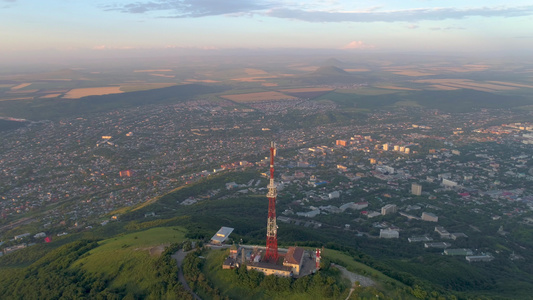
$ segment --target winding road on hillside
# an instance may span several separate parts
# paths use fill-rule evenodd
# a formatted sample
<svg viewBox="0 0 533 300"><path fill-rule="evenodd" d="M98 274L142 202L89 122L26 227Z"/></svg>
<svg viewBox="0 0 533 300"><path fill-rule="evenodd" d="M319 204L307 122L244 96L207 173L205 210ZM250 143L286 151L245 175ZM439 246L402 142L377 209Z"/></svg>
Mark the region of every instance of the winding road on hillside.
<svg viewBox="0 0 533 300"><path fill-rule="evenodd" d="M182 248L180 250L173 254L172 256L176 261L178 265L179 270L178 275L178 279L179 281L190 294L197 300L201 300L201 298L197 295L194 292L189 286L186 280L185 279L182 268L182 263L184 259L188 252L184 252Z"/></svg>

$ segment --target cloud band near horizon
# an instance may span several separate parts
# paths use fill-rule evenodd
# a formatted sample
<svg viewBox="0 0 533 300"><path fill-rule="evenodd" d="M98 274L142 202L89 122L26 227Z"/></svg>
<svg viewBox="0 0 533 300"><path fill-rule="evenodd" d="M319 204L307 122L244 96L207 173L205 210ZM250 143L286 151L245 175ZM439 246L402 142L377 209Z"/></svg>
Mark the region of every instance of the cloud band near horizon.
<svg viewBox="0 0 533 300"><path fill-rule="evenodd" d="M516 17L533 15L533 6L524 6L520 7L512 7L508 8L498 7L489 7L465 9L451 8L425 8L404 10L388 11L348 12L302 11L304 10L282 9L273 9L266 14L269 16L279 18L285 18L311 22L406 22L410 22L431 20L462 19L468 17Z"/></svg>
<svg viewBox="0 0 533 300"><path fill-rule="evenodd" d="M533 5L508 7L504 6L493 7L459 8L448 7L438 8L422 8L382 11L377 9L362 11L325 11L288 8L277 2L242 0L223 1L217 0L157 0L153 1L138 2L120 5L116 4L105 8L108 11L118 11L123 13L138 14L153 12L167 12L165 18L195 18L245 13L251 13L276 18L298 20L308 22L358 22L362 23L377 22L412 22L430 20L461 19L469 17L517 17L533 15Z"/></svg>

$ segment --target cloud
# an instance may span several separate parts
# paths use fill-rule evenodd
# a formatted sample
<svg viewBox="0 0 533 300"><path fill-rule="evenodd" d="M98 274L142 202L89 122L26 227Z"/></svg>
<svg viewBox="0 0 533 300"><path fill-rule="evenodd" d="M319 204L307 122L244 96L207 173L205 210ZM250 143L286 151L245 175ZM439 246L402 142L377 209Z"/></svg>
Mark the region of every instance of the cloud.
<svg viewBox="0 0 533 300"><path fill-rule="evenodd" d="M13 4L18 0L0 0L2 2L6 2L9 4L6 4L1 7L0 8L3 9L8 9L12 7L11 3L12 4Z"/></svg>
<svg viewBox="0 0 533 300"><path fill-rule="evenodd" d="M465 30L465 28L463 27L432 27L429 29L435 31L444 30Z"/></svg>
<svg viewBox="0 0 533 300"><path fill-rule="evenodd" d="M330 0L319 0L310 3L304 2L295 2L283 3L279 0L151 0L143 0L127 4L116 3L102 7L108 11L118 11L123 13L138 14L160 12L162 17L173 18L193 18L222 15L243 16L258 14L276 18L290 19L311 22L407 22L411 23L426 20L462 19L469 17L516 17L533 15L533 5L523 6L505 6L458 8L453 7L431 8L419 8L400 10L386 10L382 7L378 6L356 11L344 11L327 6L315 6L322 3L330 3ZM15 0L2 0L6 1L17 1Z"/></svg>
<svg viewBox="0 0 533 300"><path fill-rule="evenodd" d="M261 1L247 0L233 0L229 1L217 0L156 0L154 1L138 2L122 5L112 5L105 8L109 11L119 11L125 13L140 14L155 11L166 11L171 15L166 17L177 18L190 18L230 14L250 12L267 9L273 5Z"/></svg>
<svg viewBox="0 0 533 300"><path fill-rule="evenodd" d="M107 50L131 50L136 49L135 47L127 46L112 46L102 45L99 45L92 47L92 50L100 50L98 51Z"/></svg>
<svg viewBox="0 0 533 300"><path fill-rule="evenodd" d="M419 26L414 24L411 24L406 27L409 29L415 29L419 28Z"/></svg>
<svg viewBox="0 0 533 300"><path fill-rule="evenodd" d="M341 12L317 11L309 11L279 8L273 9L266 13L269 16L279 18L285 18L305 21L310 22L413 22L425 20L433 20L460 19L473 16L488 17L516 17L533 15L533 6L522 6L520 7L489 7L461 9L455 8L425 8L390 11L381 11Z"/></svg>
<svg viewBox="0 0 533 300"><path fill-rule="evenodd" d="M353 41L348 44L342 47L341 49L347 50L354 49L371 49L375 48L375 46L366 44L362 41Z"/></svg>

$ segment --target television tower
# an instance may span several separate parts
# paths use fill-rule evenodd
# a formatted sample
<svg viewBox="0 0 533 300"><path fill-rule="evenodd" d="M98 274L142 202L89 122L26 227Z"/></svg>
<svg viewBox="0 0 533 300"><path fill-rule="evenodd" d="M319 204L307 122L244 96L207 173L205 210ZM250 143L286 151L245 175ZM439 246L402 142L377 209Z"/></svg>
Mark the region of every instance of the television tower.
<svg viewBox="0 0 533 300"><path fill-rule="evenodd" d="M275 206L277 194L277 188L274 182L274 157L276 153L275 143L271 141L270 154L270 181L267 187L268 189L267 197L269 201L268 212L267 231L266 252L265 256L265 260L271 263L276 263L278 259L277 233L276 216L276 211Z"/></svg>

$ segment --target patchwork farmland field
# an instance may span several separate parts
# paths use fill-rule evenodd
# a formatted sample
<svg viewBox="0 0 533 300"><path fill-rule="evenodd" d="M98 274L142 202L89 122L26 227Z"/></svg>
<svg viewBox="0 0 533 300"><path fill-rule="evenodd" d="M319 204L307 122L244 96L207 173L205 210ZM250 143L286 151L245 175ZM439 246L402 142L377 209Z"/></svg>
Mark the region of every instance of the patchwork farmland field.
<svg viewBox="0 0 533 300"><path fill-rule="evenodd" d="M415 80L412 82L419 83L425 83L434 84L432 87L439 89L468 89L489 92L518 89L519 88L515 86L492 83L477 82L472 80L466 79L423 79L421 80Z"/></svg>
<svg viewBox="0 0 533 300"><path fill-rule="evenodd" d="M62 98L72 99L76 99L88 96L98 96L103 95L123 93L125 91L122 91L120 86L115 86L113 87L103 87L87 88L83 88L73 89L66 93L64 97Z"/></svg>
<svg viewBox="0 0 533 300"><path fill-rule="evenodd" d="M299 98L290 96L277 92L271 91L273 92L264 92L254 93L242 94L224 95L220 97L236 102L241 103L245 103L261 101L284 100L295 100Z"/></svg>
<svg viewBox="0 0 533 300"><path fill-rule="evenodd" d="M318 88L311 87L309 88L304 88L286 89L280 90L278 91L283 92L289 95L301 98L313 99L319 97L328 93L332 91L334 91L334 89L330 88L316 87Z"/></svg>

